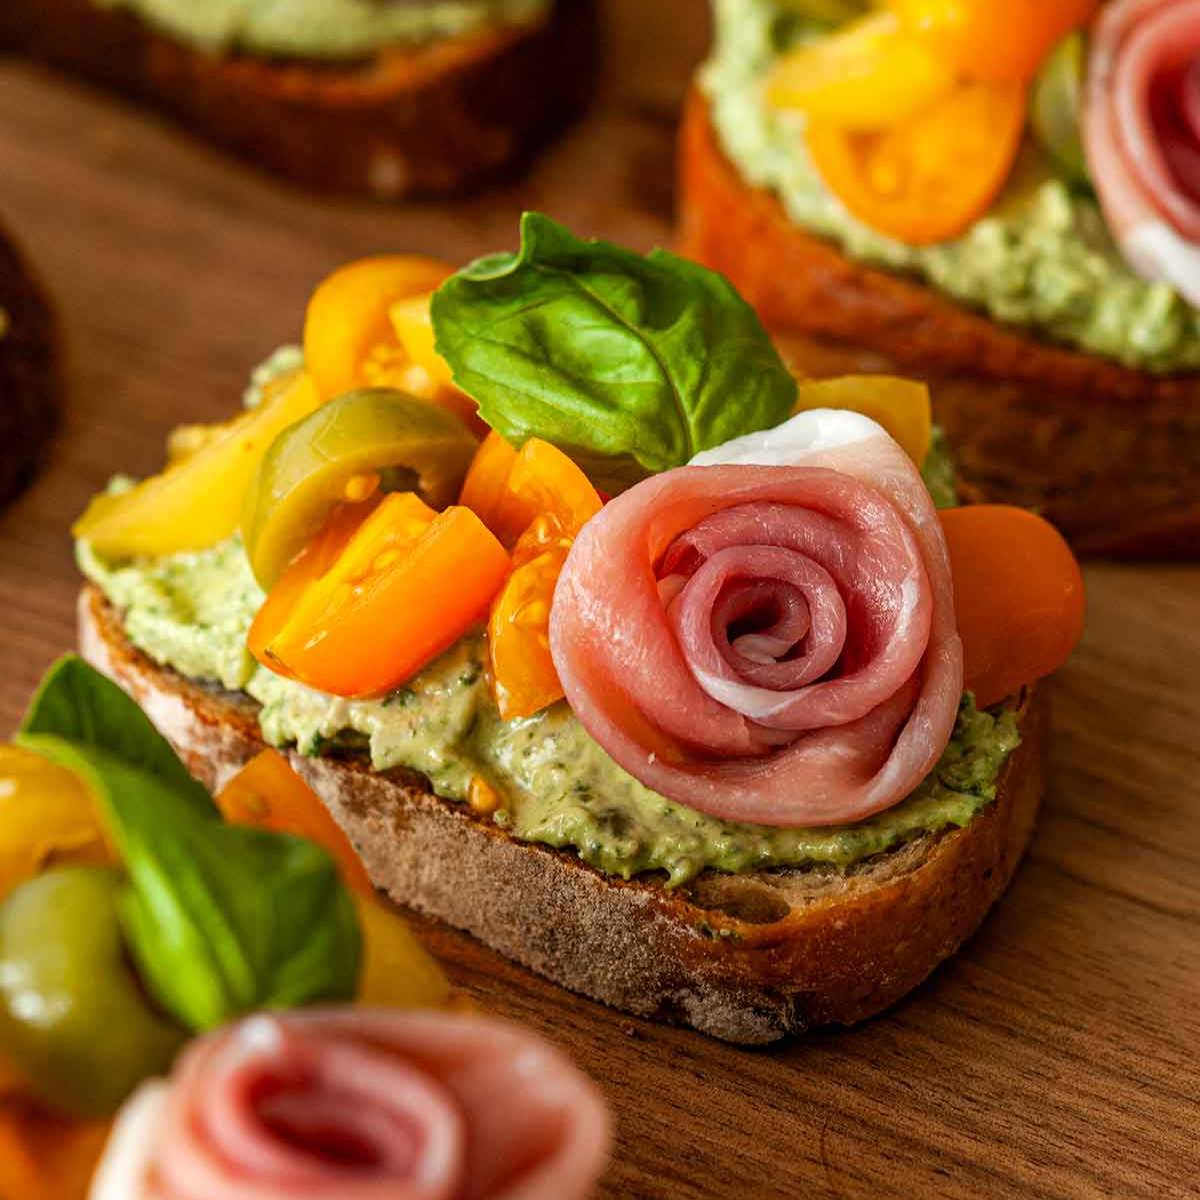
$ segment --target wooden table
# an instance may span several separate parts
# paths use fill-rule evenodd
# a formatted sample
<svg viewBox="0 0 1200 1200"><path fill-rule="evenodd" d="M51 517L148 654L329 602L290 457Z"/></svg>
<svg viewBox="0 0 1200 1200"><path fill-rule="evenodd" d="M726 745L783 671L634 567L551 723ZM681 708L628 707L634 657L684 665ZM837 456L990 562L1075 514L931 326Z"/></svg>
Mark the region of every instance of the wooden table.
<svg viewBox="0 0 1200 1200"><path fill-rule="evenodd" d="M556 989L449 930L420 926L457 979L489 1006L534 1024L567 1045L605 1087L620 1117L619 1153L602 1190L603 1197L1185 1197L1200 1193L1200 569L1092 567L1088 636L1059 682L1053 783L1038 838L1010 893L971 944L906 1003L860 1030L814 1035L771 1053L738 1051L693 1034L640 1023ZM306 197L238 168L147 117L61 80L17 64L0 64L0 216L18 236L57 299L65 335L70 417L46 475L0 519L0 727L11 728L45 666L73 643L72 603L77 584L66 527L113 470L147 473L159 466L163 436L174 423L220 417L236 403L249 366L296 332L312 285L333 266L369 251L419 249L458 260L512 243L520 209L543 208L578 229L646 247L670 237L673 115L707 35L701 0L611 5L609 69L596 110L520 183L468 203L396 210Z"/></svg>

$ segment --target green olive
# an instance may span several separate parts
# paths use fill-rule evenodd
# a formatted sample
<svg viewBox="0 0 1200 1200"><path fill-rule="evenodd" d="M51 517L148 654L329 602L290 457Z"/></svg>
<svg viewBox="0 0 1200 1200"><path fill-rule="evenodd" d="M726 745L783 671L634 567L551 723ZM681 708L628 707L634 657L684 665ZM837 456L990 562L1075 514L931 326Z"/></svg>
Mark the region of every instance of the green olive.
<svg viewBox="0 0 1200 1200"><path fill-rule="evenodd" d="M1086 47L1083 33L1075 32L1063 39L1044 63L1035 84L1032 100L1032 125L1039 141L1052 158L1065 179L1074 184L1090 184L1090 178L1081 135L1080 116L1086 65Z"/></svg>
<svg viewBox="0 0 1200 1200"><path fill-rule="evenodd" d="M47 872L20 886L0 907L0 1054L17 1069L40 1099L66 1114L91 1118L109 1116L142 1080L166 1070L188 1035L152 1009L127 962L117 906L123 879L116 870L100 867L73 867Z"/></svg>
<svg viewBox="0 0 1200 1200"><path fill-rule="evenodd" d="M346 393L281 433L270 447L247 494L242 522L244 540L255 577L268 590L341 501L362 498L356 485L375 476L408 474L422 498L437 509L454 502L478 444L475 438L455 414L432 403L389 389L368 389Z"/></svg>

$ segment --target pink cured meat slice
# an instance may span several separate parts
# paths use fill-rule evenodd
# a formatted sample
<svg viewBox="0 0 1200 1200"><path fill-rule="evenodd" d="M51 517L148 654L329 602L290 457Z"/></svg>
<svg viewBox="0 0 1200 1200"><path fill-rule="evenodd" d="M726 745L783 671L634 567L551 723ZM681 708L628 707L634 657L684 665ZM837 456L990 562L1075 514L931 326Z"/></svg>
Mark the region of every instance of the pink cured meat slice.
<svg viewBox="0 0 1200 1200"><path fill-rule="evenodd" d="M608 1111L593 1085L562 1054L531 1034L505 1022L460 1014L356 1010L320 1010L252 1018L195 1043L184 1055L157 1106L145 1106L131 1118L152 1131L136 1154L128 1154L140 1131L116 1129L126 1146L108 1151L136 1161L138 1180L110 1180L109 1187L124 1200L349 1200L581 1200L590 1193L607 1157L611 1137Z"/></svg>
<svg viewBox="0 0 1200 1200"><path fill-rule="evenodd" d="M1190 79L1200 56L1200 0L1118 0L1103 9L1092 32L1082 132L1090 170L1112 232L1136 270L1150 278L1168 280L1194 303L1200 303L1200 268L1195 259L1195 243L1200 242L1200 200L1195 191L1200 142L1186 106Z"/></svg>
<svg viewBox="0 0 1200 1200"><path fill-rule="evenodd" d="M949 562L936 513L924 484L900 447L873 423L857 417L855 438L845 445L795 451L788 467L733 463L686 467L649 479L613 501L583 529L567 560L551 610L551 649L567 698L583 725L621 766L655 791L710 815L778 827L850 822L892 806L911 792L937 762L952 732L962 687L962 652L956 629Z"/></svg>

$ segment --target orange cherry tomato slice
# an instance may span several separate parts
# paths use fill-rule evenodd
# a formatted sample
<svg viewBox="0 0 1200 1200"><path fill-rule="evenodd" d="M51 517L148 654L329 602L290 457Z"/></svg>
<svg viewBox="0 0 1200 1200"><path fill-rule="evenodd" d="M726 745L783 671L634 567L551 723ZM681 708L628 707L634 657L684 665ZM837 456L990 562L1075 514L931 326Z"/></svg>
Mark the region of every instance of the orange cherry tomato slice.
<svg viewBox="0 0 1200 1200"><path fill-rule="evenodd" d="M334 859L346 884L360 894L374 896L375 891L363 864L346 835L319 797L295 771L284 757L274 750L265 750L249 761L214 798L226 820L234 823L301 837L320 845Z"/></svg>
<svg viewBox="0 0 1200 1200"><path fill-rule="evenodd" d="M1036 514L1013 506L981 505L946 509L939 513L950 553L959 631L965 650L965 689L974 693L980 708L994 704L1063 666L1081 637L1085 612L1085 592L1080 567L1058 530Z"/></svg>
<svg viewBox="0 0 1200 1200"><path fill-rule="evenodd" d="M270 592L251 626L248 637L248 650L259 662L265 661L267 647L287 621L307 589L330 570L366 518L379 502L378 495L364 502L338 506L315 537L293 561ZM288 674L281 663L273 662L270 667L280 674Z"/></svg>
<svg viewBox="0 0 1200 1200"><path fill-rule="evenodd" d="M905 30L921 38L931 52L968 78L994 82L1026 82L1032 79L1051 49L1069 32L1086 24L1099 8L1099 0L887 0Z"/></svg>
<svg viewBox="0 0 1200 1200"><path fill-rule="evenodd" d="M988 208L1009 177L1023 138L1027 105L1025 88L1014 85L964 84L905 124L877 133L854 133L826 122L811 122L806 135L811 157L824 182L854 216L874 230L911 245L925 245L953 239L966 231Z"/></svg>
<svg viewBox="0 0 1200 1200"><path fill-rule="evenodd" d="M298 597L293 606L267 601L280 627L252 630L251 649L262 664L318 690L343 697L377 696L400 686L461 637L486 611L508 576L510 556L474 513L459 505L437 514L411 493L394 493L384 498L354 534L328 570L299 590L286 572L279 585Z"/></svg>
<svg viewBox="0 0 1200 1200"><path fill-rule="evenodd" d="M0 1103L0 1200L86 1200L92 1174L102 1155L109 1132L108 1123L76 1121L47 1113L22 1098L9 1098Z"/></svg>
<svg viewBox="0 0 1200 1200"><path fill-rule="evenodd" d="M487 436L477 452L468 471L460 497L460 503L474 511L505 547L512 548L538 512L534 504L515 493L509 485L519 453L498 433L494 431Z"/></svg>
<svg viewBox="0 0 1200 1200"><path fill-rule="evenodd" d="M533 715L561 698L563 691L549 651L549 613L559 576L574 539L583 525L600 511L603 501L581 469L567 456L548 442L532 438L514 458L498 507L503 511L507 497L512 500L508 512L524 511L536 513L517 540L513 555L514 571L492 607L488 628L489 654L494 699L504 720Z"/></svg>

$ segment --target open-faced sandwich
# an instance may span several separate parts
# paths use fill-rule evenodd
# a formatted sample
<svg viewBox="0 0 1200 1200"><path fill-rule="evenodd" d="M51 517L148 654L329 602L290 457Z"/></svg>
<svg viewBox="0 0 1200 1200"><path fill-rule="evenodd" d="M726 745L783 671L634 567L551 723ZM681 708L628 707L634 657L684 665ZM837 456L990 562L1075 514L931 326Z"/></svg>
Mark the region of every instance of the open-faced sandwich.
<svg viewBox="0 0 1200 1200"><path fill-rule="evenodd" d="M202 136L259 165L315 188L367 193L387 199L464 190L525 158L578 111L588 94L597 41L593 0L6 0L0 8L0 49L15 48L158 107Z"/></svg>
<svg viewBox="0 0 1200 1200"><path fill-rule="evenodd" d="M0 746L0 1195L6 1200L347 1200L418 1195L443 1200L585 1200L606 1162L611 1137L608 1111L596 1089L563 1054L522 1028L481 1014L450 985L395 911L378 899L355 853L320 801L272 750L252 759L213 801L126 694L77 658L66 658L47 675L13 744Z"/></svg>
<svg viewBox="0 0 1200 1200"><path fill-rule="evenodd" d="M973 931L1009 881L1031 834L1041 791L1045 706L1035 682L1062 664L1080 634L1083 584L1062 537L1042 519L1017 508L953 506L953 473L932 433L925 386L882 377L796 383L752 311L721 276L659 250L645 257L606 243L581 241L547 218L528 214L519 252L486 257L456 274L426 259L379 258L348 266L319 287L309 306L302 348L281 350L256 374L248 411L222 427L184 429L172 437L167 470L139 483L117 478L78 522L81 651L137 697L194 772L215 787L268 743L283 750L347 832L375 884L398 900L446 920L562 984L621 1008L747 1043L874 1014L918 984Z"/></svg>
<svg viewBox="0 0 1200 1200"><path fill-rule="evenodd" d="M60 405L53 318L48 304L16 249L0 230L0 503L9 499L30 481L57 423Z"/></svg>
<svg viewBox="0 0 1200 1200"><path fill-rule="evenodd" d="M954 444L965 483L986 498L1038 508L1063 529L1081 551L1138 555L1200 552L1200 10L1192 0L892 0L873 6L858 0L715 0L716 44L688 104L682 139L682 252L727 274L786 344L785 351L810 372L901 371L931 383L936 415Z"/></svg>

